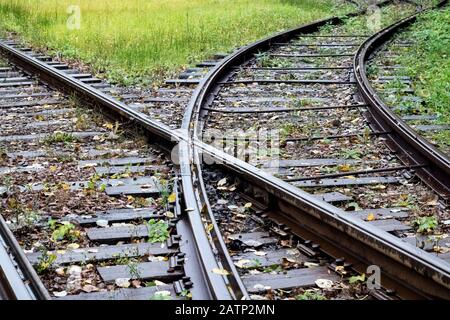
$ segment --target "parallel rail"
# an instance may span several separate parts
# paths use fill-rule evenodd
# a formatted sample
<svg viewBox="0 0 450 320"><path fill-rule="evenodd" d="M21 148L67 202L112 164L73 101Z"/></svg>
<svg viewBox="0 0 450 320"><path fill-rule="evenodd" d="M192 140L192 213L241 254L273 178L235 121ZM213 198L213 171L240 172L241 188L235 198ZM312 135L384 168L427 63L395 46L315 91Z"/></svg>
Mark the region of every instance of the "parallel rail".
<svg viewBox="0 0 450 320"><path fill-rule="evenodd" d="M110 112L112 116L132 121L150 133L155 140L169 151L177 144L182 178L183 196L189 218L191 231L195 238L196 253L207 290L199 296L204 299L238 299L247 298L248 294L233 265L212 212L202 179L200 155L209 157L252 185L264 190L270 196L270 205L282 212L282 217L298 227L299 231L319 239L332 251L337 250L355 258L355 260L366 265L377 264L385 271L385 275L397 286L413 292L420 297L431 297L450 298L450 271L448 265L430 254L409 245L400 240L348 215L332 206L315 198L309 194L246 163L208 145L201 141L196 136L201 129L198 120L203 108L215 94L214 89L217 83L226 79L232 69L246 62L255 52L267 50L272 44L289 40L301 33L313 32L325 24L337 24L341 22L340 18L335 17L313 23L278 34L242 48L226 58L212 69L197 88L185 113L181 130L173 130L75 78L4 43L0 43L0 52L15 64L31 74L36 75L43 81L69 94L73 94ZM22 270L30 270L24 276L32 284L36 282L34 271L25 258L20 256L20 249L14 252ZM204 229L202 215L212 220L211 241ZM45 299L49 296L43 288L38 286L32 289L35 298ZM218 268L231 271L229 275L216 274L211 271ZM9 296L19 298L25 291L18 286L18 292ZM384 1L380 4L386 4L391 1ZM218 252L220 259L213 253ZM1 233L7 235L7 230Z"/></svg>
<svg viewBox="0 0 450 320"><path fill-rule="evenodd" d="M417 169L417 174L426 183L444 198L448 200L450 193L450 159L442 152L425 139L409 126L386 105L369 83L365 66L368 59L375 51L401 29L406 27L416 21L418 14L414 14L380 31L365 41L358 50L354 59L354 67L357 85L364 99L371 107L369 110L376 123L377 126L380 131L391 131L394 133L388 135L390 141L398 152L403 162L409 165L416 165L422 163L426 163L427 167ZM448 1L443 0L436 7L442 7L448 4Z"/></svg>
<svg viewBox="0 0 450 320"><path fill-rule="evenodd" d="M292 39L296 34L315 31L321 26L327 23L335 24L340 22L339 18L332 18L313 23L254 43L240 49L225 59L210 72L196 90L185 115L184 128L193 128L190 132L194 153L202 153L213 158L216 162L224 165L240 177L266 191L272 198L272 205L282 211L285 217L295 225L300 225L311 234L318 234L323 239L327 239L330 246L337 246L342 250L366 264L378 264L390 280L398 284L405 284L413 290L426 295L444 298L450 298L450 270L448 264L428 253L404 243L400 239L388 234L350 217L340 210L314 198L309 194L242 161L226 154L200 141L197 136L204 129L198 119L205 114L205 110L217 93L217 85L225 82L233 70L247 62L256 53L265 51L273 43L277 43ZM429 158L434 158L430 153ZM390 125L395 126L395 122Z"/></svg>

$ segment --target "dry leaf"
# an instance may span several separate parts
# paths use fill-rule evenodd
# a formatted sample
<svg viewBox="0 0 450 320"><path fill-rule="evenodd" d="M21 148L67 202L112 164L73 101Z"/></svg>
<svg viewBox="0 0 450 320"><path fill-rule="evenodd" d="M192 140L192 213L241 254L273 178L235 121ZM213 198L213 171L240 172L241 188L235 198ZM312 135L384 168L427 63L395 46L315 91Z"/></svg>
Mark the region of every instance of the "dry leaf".
<svg viewBox="0 0 450 320"><path fill-rule="evenodd" d="M343 172L347 172L351 171L351 166L347 164L342 164L344 165L339 165L338 167L339 171Z"/></svg>
<svg viewBox="0 0 450 320"><path fill-rule="evenodd" d="M114 126L113 124L108 122L109 123L106 123L102 126L110 130L111 130L115 127Z"/></svg>
<svg viewBox="0 0 450 320"><path fill-rule="evenodd" d="M169 211L165 212L164 214L167 218L171 219L175 217L175 214Z"/></svg>
<svg viewBox="0 0 450 320"><path fill-rule="evenodd" d="M85 285L80 289L83 291L88 293L93 292L99 291L100 290L96 287L92 285Z"/></svg>
<svg viewBox="0 0 450 320"><path fill-rule="evenodd" d="M225 185L227 183L227 179L225 178L224 178L220 180L219 181L217 185L218 186L220 187Z"/></svg>
<svg viewBox="0 0 450 320"><path fill-rule="evenodd" d="M67 244L67 249L72 250L78 249L80 246L78 243L72 243L68 245Z"/></svg>
<svg viewBox="0 0 450 320"><path fill-rule="evenodd" d="M229 272L227 270L218 268L214 268L212 271L213 273L221 275L229 275Z"/></svg>
<svg viewBox="0 0 450 320"><path fill-rule="evenodd" d="M119 287L123 288L127 288L130 287L130 283L129 278L119 278L115 280L115 284Z"/></svg>
<svg viewBox="0 0 450 320"><path fill-rule="evenodd" d="M62 291L58 292L53 292L54 296L59 297L63 297L67 296L67 292L65 291Z"/></svg>
<svg viewBox="0 0 450 320"><path fill-rule="evenodd" d="M367 217L367 221L371 221L375 220L375 215L373 213L369 213Z"/></svg>
<svg viewBox="0 0 450 320"><path fill-rule="evenodd" d="M315 282L315 283L319 288L323 289L327 289L332 288L333 285L333 281L326 279L317 279Z"/></svg>

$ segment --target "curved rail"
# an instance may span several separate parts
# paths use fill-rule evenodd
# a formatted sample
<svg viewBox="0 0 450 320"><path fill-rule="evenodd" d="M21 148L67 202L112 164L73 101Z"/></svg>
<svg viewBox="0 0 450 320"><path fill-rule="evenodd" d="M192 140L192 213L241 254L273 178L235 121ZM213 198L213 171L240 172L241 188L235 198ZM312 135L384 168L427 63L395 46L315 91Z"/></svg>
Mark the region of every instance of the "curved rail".
<svg viewBox="0 0 450 320"><path fill-rule="evenodd" d="M184 137L181 132L173 130L166 126L149 118L141 113L134 110L125 104L82 82L63 72L4 43L0 42L0 52L16 65L31 74L39 76L42 81L69 94L73 94L84 100L101 107L115 117L119 116L124 119L133 121L141 127L152 134L153 138L169 151L178 143L182 146ZM198 203L196 198L199 194L194 192L189 166L181 166L182 176L183 195L186 211L189 216L190 228L195 241L197 255L189 258L198 259L204 276L206 289L199 293L199 299L232 299L237 298L227 288L228 283L222 275L214 273L213 269L222 269L215 257L214 251L209 242L200 214L202 207ZM42 283L33 275L34 271L18 245L16 244L15 256L22 270L30 270L30 275L26 278L32 283L39 283L42 290ZM35 297L40 298L49 298L45 288ZM9 230L5 224L0 233L7 234ZM181 153L181 159L189 155ZM189 163L182 159L181 163Z"/></svg>
<svg viewBox="0 0 450 320"><path fill-rule="evenodd" d="M416 165L420 163L424 163L428 164L427 166L417 169L417 175L427 184L443 197L448 200L450 197L450 159L444 153L440 151L420 135L408 125L387 106L378 95L369 82L366 72L365 65L368 59L376 50L393 36L398 30L407 26L414 22L421 11L396 23L382 30L371 37L360 46L355 56L354 63L354 68L357 85L364 99L370 106L369 111L375 120L379 130L392 131L396 136L394 140L391 133L387 135L403 161L411 165ZM446 0L439 2L438 7L446 5L449 1Z"/></svg>
<svg viewBox="0 0 450 320"><path fill-rule="evenodd" d="M430 254L403 242L395 236L381 232L375 228L348 216L343 211L314 198L309 194L240 160L235 158L200 141L197 136L202 130L202 126L199 122L199 117L217 93L217 84L227 78L234 68L245 63L254 54L270 47L274 43L291 38L300 33L306 33L314 31L324 24L336 24L342 20L337 17L323 20L284 32L246 46L227 57L213 69L209 73L200 84L192 97L183 121L184 128L191 128L189 135L191 139L192 152L198 159L198 153L204 153L231 170L244 179L265 190L272 195L279 208L285 208L285 215L294 223L305 225L309 223L309 230L332 242L339 243L341 247L354 256L359 256L363 261L378 264L392 279L400 280L429 295L446 298L450 298L450 270L448 264ZM361 247L367 248L361 257Z"/></svg>
<svg viewBox="0 0 450 320"><path fill-rule="evenodd" d="M22 68L40 76L42 80L69 93L73 93L126 119L131 120L148 131L168 149L179 143L179 151L183 190L186 211L189 216L190 227L195 238L198 254L209 293L204 298L231 299L246 298L247 294L239 278L235 276L235 269L227 253L210 208L202 181L199 157L200 153L206 154L215 161L234 171L240 176L264 189L272 195L272 199L288 218L329 241L336 242L348 252L367 262L379 264L390 277L409 283L410 287L423 289L425 294L449 298L450 276L448 265L428 254L403 242L391 235L387 235L374 227L345 215L343 211L316 199L309 194L248 164L211 147L196 138L196 132L199 128L197 121L202 107L214 94L214 84L227 75L232 67L247 61L251 54L269 47L274 42L291 38L299 33L310 32L327 23L339 23L342 19L334 17L293 29L262 40L241 49L225 59L211 71L196 90L183 121L182 131L175 131L164 125L155 121L96 89L62 72L7 45L0 42L0 51ZM207 234L201 217L207 217L213 226L213 231ZM212 271L216 269L227 269L232 274L224 275ZM361 254L361 245L367 250ZM384 0L381 4L390 3Z"/></svg>

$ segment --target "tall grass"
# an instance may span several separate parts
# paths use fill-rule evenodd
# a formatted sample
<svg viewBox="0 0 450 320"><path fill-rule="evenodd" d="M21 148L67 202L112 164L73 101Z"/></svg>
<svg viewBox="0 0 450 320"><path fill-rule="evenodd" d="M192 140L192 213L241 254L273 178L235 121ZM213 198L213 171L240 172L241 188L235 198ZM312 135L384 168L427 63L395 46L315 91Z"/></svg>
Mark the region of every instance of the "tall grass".
<svg viewBox="0 0 450 320"><path fill-rule="evenodd" d="M109 77L121 81L152 75L161 78L183 65L200 60L215 52L228 50L273 32L333 14L337 2L329 0L95 0L0 0L0 29L16 32L33 44L52 49L68 57L80 59L93 65L97 72L105 72ZM77 30L67 29L67 7L74 4L81 8L81 28Z"/></svg>

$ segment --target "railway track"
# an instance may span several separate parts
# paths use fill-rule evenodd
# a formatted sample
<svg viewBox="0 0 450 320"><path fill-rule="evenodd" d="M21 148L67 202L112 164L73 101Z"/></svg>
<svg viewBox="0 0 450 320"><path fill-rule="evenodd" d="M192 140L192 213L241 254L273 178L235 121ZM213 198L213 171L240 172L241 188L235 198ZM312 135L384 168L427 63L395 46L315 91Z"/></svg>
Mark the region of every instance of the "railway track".
<svg viewBox="0 0 450 320"><path fill-rule="evenodd" d="M426 165L405 163L384 145L387 139L397 140L394 131L384 132L369 124L364 112L371 109L359 95L352 69L361 54L355 51L367 38L369 34L348 34L363 19L357 14L348 20L333 18L295 29L242 48L227 57L220 55L189 70L157 91L135 91L113 87L92 76L10 41L0 42L0 50L6 59L1 90L3 207L2 233L4 249L0 254L14 256L2 265L5 297L39 299L203 299L361 298L368 296L377 299L449 297L448 266L446 252L436 256L414 246L417 241L411 230L413 215L403 194L431 194L433 203L445 197L445 190L437 195L415 177ZM247 129L252 126L266 129L283 127L283 134L273 141L282 152L279 160L268 155L250 160L251 155L229 154L201 139L206 130ZM381 268L381 287L370 291L360 276L373 263ZM380 207L387 194L403 201L396 206ZM415 6L394 3L406 13L414 13ZM222 164L221 169L203 164L201 157ZM432 206L445 216L449 211L444 204ZM254 137L236 138L249 145ZM297 123L308 124L317 121L306 131ZM393 15L386 24L394 23L400 17ZM168 154L176 144L177 148L169 160Z"/></svg>

